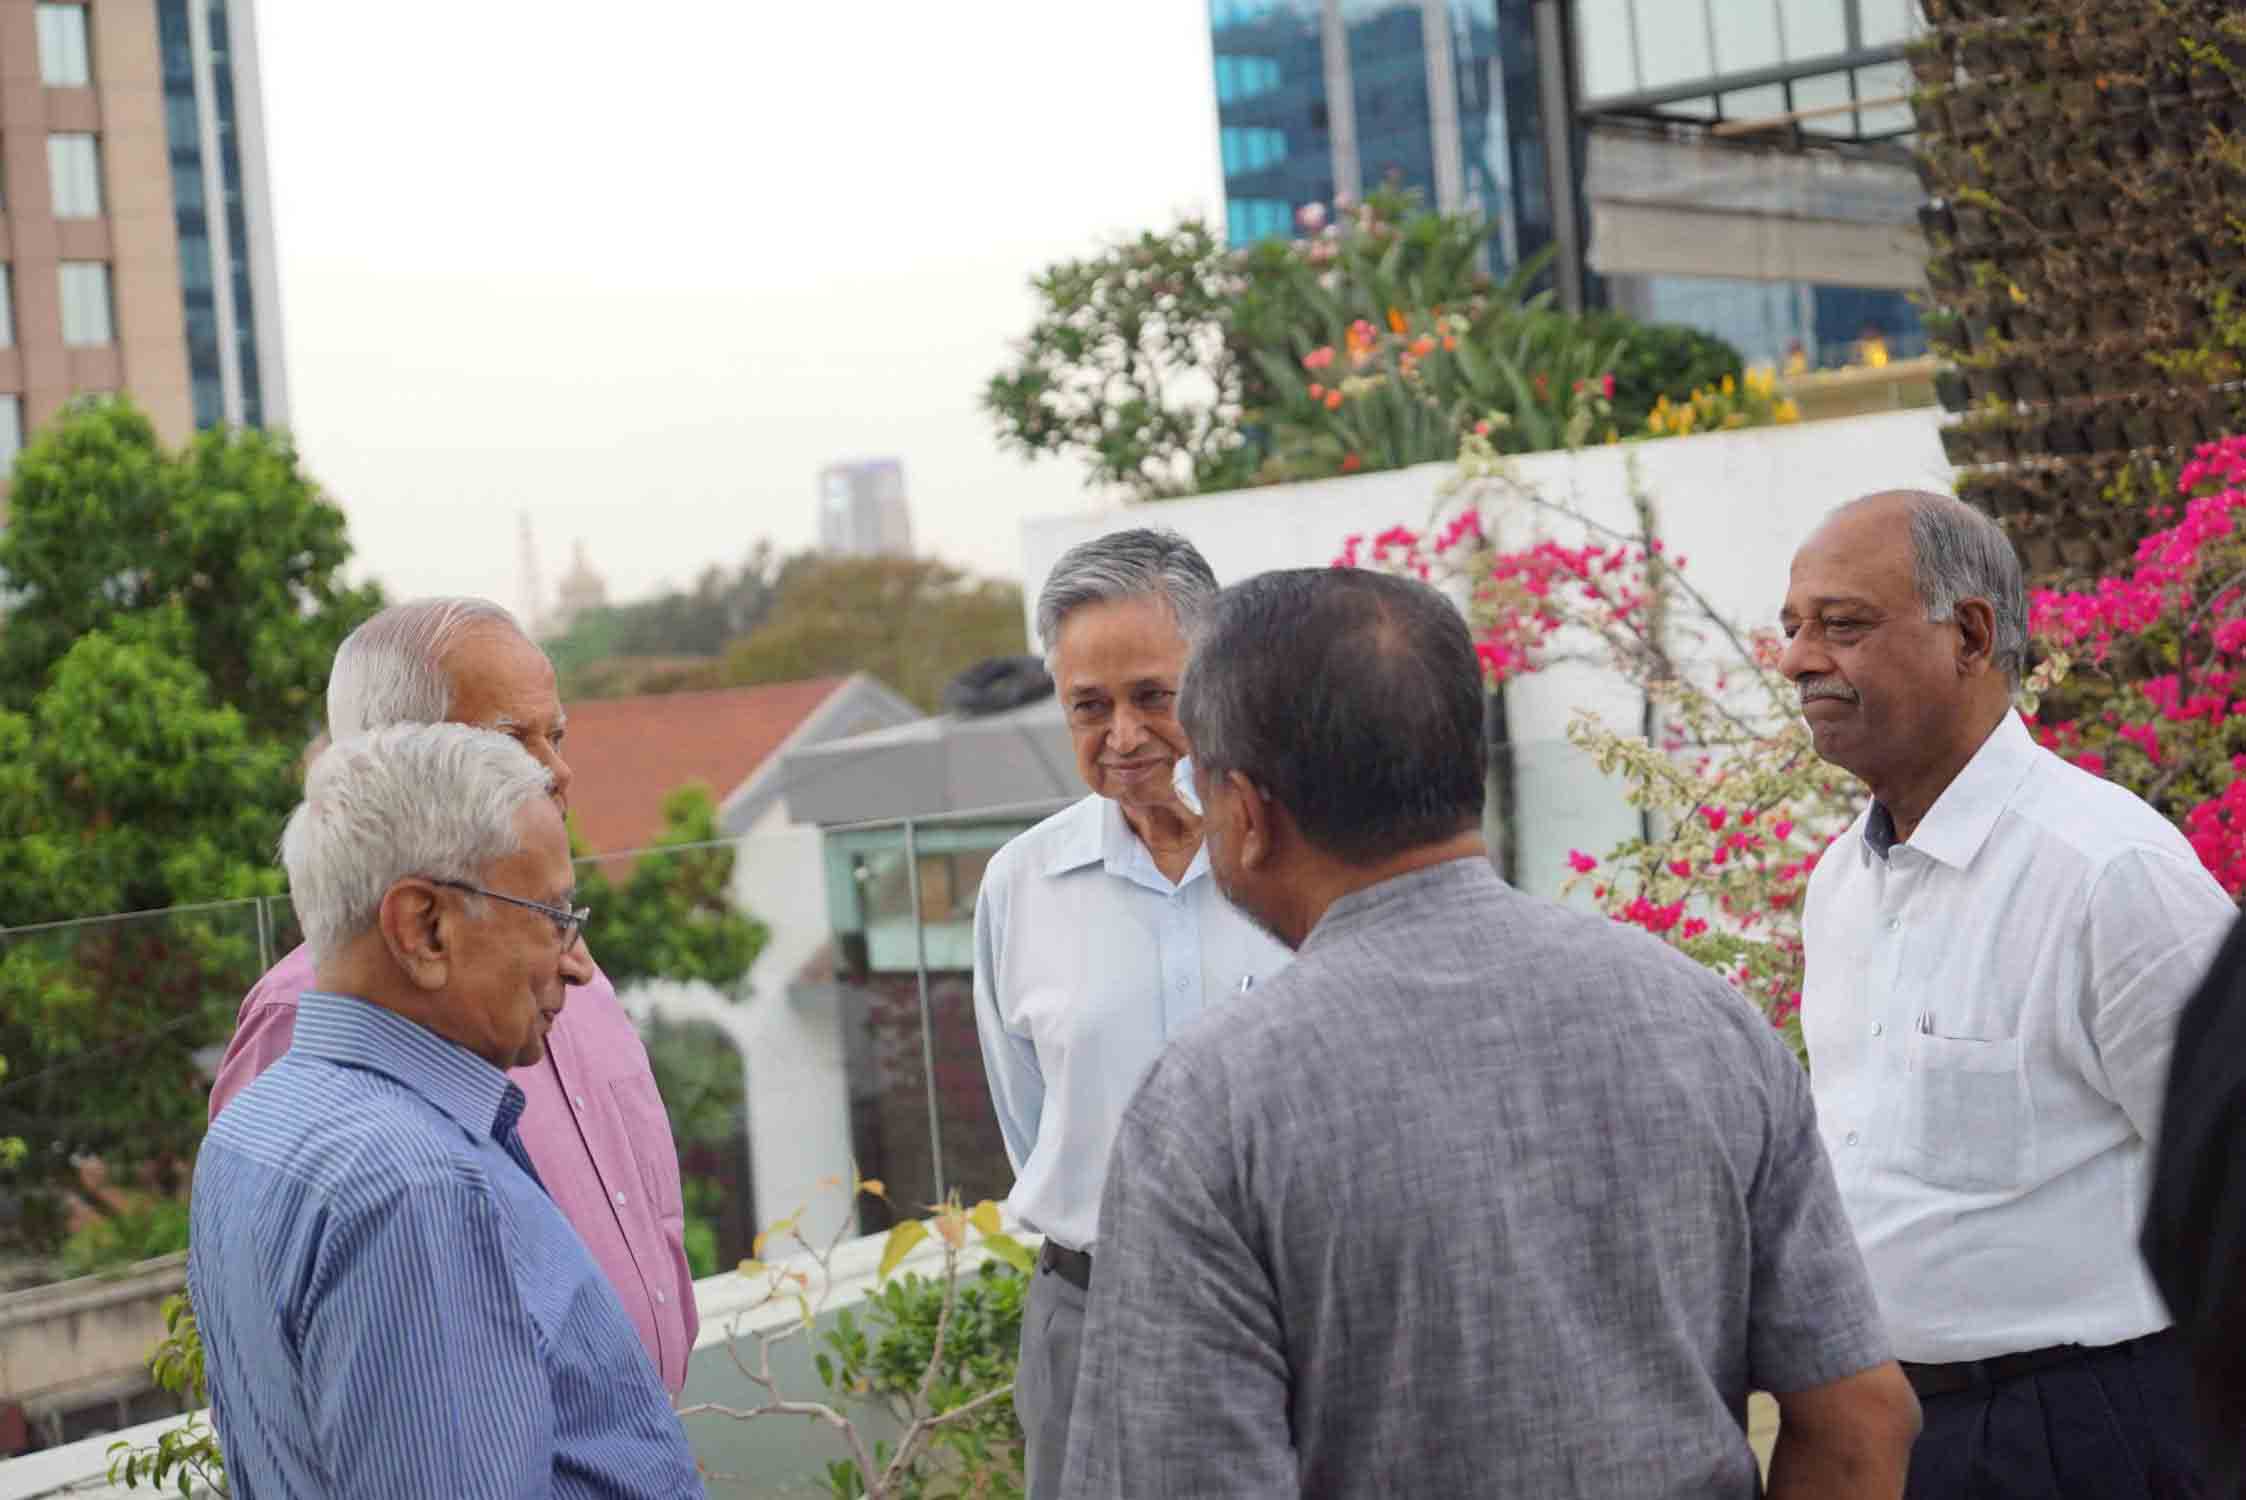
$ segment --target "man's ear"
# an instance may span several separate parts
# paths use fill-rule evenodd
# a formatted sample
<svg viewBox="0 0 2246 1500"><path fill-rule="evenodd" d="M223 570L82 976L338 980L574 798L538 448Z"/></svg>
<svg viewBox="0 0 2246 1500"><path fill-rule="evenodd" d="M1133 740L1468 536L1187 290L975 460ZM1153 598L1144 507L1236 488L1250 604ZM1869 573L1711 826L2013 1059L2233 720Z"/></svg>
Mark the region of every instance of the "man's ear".
<svg viewBox="0 0 2246 1500"><path fill-rule="evenodd" d="M1996 626L1993 605L1980 598L1968 598L1956 602L1952 615L1961 632L1957 658L1960 676L1972 676L1983 670L1993 670Z"/></svg>
<svg viewBox="0 0 2246 1500"><path fill-rule="evenodd" d="M1272 859L1276 851L1274 817L1277 805L1242 771L1229 771L1224 778L1233 795L1226 801L1237 824L1237 836L1233 843L1239 867L1250 870L1260 870Z"/></svg>
<svg viewBox="0 0 2246 1500"><path fill-rule="evenodd" d="M429 991L443 990L449 978L450 950L456 935L453 918L457 908L446 905L432 884L410 878L393 884L384 896L378 912L378 927L394 963L419 988Z"/></svg>

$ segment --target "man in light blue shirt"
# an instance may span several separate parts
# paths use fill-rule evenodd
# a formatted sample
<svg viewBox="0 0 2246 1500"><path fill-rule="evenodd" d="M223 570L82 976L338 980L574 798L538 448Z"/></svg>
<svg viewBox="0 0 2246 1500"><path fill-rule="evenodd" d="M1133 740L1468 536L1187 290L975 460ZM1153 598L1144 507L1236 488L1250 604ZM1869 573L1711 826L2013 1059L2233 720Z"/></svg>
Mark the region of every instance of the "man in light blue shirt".
<svg viewBox="0 0 2246 1500"><path fill-rule="evenodd" d="M302 998L290 1051L246 1088L211 1128L195 1170L188 1280L205 1346L213 1415L238 1500L315 1495L390 1500L637 1500L702 1494L693 1458L655 1367L606 1279L541 1185L516 1131L525 1098L505 1070L537 1063L570 986L590 978L565 831L547 772L506 736L462 725L403 725L337 744L316 762L282 844L293 895L316 966L318 990Z"/></svg>
<svg viewBox="0 0 2246 1500"><path fill-rule="evenodd" d="M1038 627L1090 796L1010 842L990 863L976 912L975 1002L979 1038L997 1114L1017 1179L1008 1203L1015 1216L1047 1237L1025 1311L1014 1404L1025 1431L1031 1500L1059 1494L1107 1158L1125 1103L1168 1039L1208 1009L1282 966L1287 952L1223 899L1209 873L1199 813L1178 794L1174 773L1189 747L1174 715L1190 629L1217 593L1214 575L1192 546L1173 533L1139 528L1083 543L1060 559L1039 597Z"/></svg>

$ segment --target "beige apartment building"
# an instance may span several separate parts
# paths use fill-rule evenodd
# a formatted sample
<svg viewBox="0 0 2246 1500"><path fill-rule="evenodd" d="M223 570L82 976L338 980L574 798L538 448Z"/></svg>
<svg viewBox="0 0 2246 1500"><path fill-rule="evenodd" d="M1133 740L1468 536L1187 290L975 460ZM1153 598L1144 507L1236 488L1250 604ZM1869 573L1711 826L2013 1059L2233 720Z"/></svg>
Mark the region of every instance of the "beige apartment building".
<svg viewBox="0 0 2246 1500"><path fill-rule="evenodd" d="M4 503L7 468L26 437L80 393L129 392L170 444L218 423L262 425L285 422L285 389L253 19L248 0L0 0L0 503Z"/></svg>

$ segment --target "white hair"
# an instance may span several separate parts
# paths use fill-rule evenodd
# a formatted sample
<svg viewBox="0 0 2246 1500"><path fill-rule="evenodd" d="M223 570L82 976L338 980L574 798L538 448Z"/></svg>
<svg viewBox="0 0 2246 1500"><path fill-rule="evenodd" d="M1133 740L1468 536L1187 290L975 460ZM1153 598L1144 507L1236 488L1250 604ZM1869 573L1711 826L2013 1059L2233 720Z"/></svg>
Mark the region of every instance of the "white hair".
<svg viewBox="0 0 2246 1500"><path fill-rule="evenodd" d="M396 881L412 876L477 882L491 864L520 850L516 819L522 808L550 794L552 776L515 741L491 730L441 723L392 726L337 742L320 755L307 774L304 800L288 820L280 845L295 907L315 964L375 925L383 898Z"/></svg>
<svg viewBox="0 0 2246 1500"><path fill-rule="evenodd" d="M433 597L406 602L380 611L344 640L333 661L327 691L328 730L333 739L342 740L396 724L431 724L446 721L452 710L452 684L444 666L447 655L475 630L494 626L522 635L514 615L496 603L475 597Z"/></svg>
<svg viewBox="0 0 2246 1500"><path fill-rule="evenodd" d="M1055 675L1058 638L1069 615L1086 606L1142 597L1157 598L1168 607L1182 634L1190 639L1212 606L1219 589L1213 572L1201 553L1184 536L1165 528L1132 528L1091 539L1068 550L1055 564L1040 593L1036 611L1036 628L1049 674Z"/></svg>

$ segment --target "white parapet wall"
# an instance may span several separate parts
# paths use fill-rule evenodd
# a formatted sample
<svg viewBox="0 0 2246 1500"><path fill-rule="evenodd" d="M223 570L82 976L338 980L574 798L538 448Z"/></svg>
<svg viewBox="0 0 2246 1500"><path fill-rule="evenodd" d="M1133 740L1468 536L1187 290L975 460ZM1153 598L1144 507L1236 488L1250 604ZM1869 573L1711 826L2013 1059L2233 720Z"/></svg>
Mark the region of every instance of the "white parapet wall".
<svg viewBox="0 0 2246 1500"><path fill-rule="evenodd" d="M1514 462L1521 482L1553 498L1567 497L1608 525L1631 526L1629 465L1657 507L1659 532L1698 588L1731 620L1744 624L1774 623L1793 551L1830 507L1866 493L1895 487L1951 491L1951 470L1939 443L1940 411L1924 408L1850 418L1524 456ZM1351 534L1374 535L1399 523L1419 529L1436 513L1455 466L1439 465L1031 519L1022 530L1022 569L1031 629L1037 595L1060 554L1079 542L1130 526L1168 526L1192 540L1227 584L1270 569L1328 565ZM1636 830L1636 818L1618 789L1566 740L1567 725L1579 709L1593 709L1619 726L1638 723L1640 702L1613 674L1568 664L1520 680L1508 690L1509 726L1516 746L1522 883L1530 890L1554 892L1566 874L1569 849L1604 850ZM1542 532L1573 541L1564 530L1519 508L1490 517L1506 545L1519 545Z"/></svg>
<svg viewBox="0 0 2246 1500"><path fill-rule="evenodd" d="M707 1412L685 1419L688 1438L708 1474L711 1500L735 1496L813 1493L813 1481L831 1460L847 1455L834 1430L798 1417L766 1417L747 1422ZM701 1328L692 1356L681 1408L706 1403L740 1410L758 1405L765 1397L743 1375L735 1356L757 1369L756 1335L781 1331L801 1318L793 1297L764 1301L765 1280L726 1273L695 1284ZM133 1492L106 1482L112 1445L146 1446L185 1419L169 1418L0 1463L0 1500L48 1500L123 1497ZM870 1236L842 1243L829 1263L833 1278L818 1328L832 1328L836 1313L860 1306L877 1288L884 1237ZM812 1364L812 1340L798 1335L779 1348L771 1364L775 1382L790 1399L826 1398ZM941 1268L941 1250L931 1238L903 1260L897 1274L935 1275ZM879 1411L861 1408L853 1411L870 1441L895 1436L895 1426ZM818 1286L816 1266L801 1258L780 1263L810 1275ZM962 1258L963 1275L981 1263L984 1254L972 1249ZM1038 1238L1009 1223L1008 1229L1033 1248Z"/></svg>

